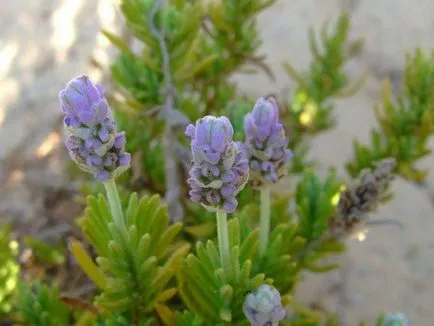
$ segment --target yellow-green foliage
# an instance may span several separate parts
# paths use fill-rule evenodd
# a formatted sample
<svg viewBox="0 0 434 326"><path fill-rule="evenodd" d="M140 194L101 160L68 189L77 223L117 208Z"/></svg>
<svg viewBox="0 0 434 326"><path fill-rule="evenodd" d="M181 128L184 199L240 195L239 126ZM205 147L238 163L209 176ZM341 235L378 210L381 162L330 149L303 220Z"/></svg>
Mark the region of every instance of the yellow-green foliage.
<svg viewBox="0 0 434 326"><path fill-rule="evenodd" d="M9 227L3 226L0 230L0 319L11 311L13 301L17 286L19 275L19 266L17 261L18 249L18 242L11 239Z"/></svg>
<svg viewBox="0 0 434 326"><path fill-rule="evenodd" d="M375 106L375 112L379 127L371 130L371 144L363 145L358 140L354 140L354 159L346 164L347 171L354 177L359 174L362 169L372 167L372 162L381 160L387 157L395 157L397 164L397 172L404 177L412 181L421 182L426 178L428 171L416 167L416 161L430 154L431 150L428 145L428 140L434 131L434 122L433 118L434 112L434 52L428 55L419 50L407 55L407 60L404 72L404 84L400 93L396 96L391 95L390 81L385 81L383 90L382 103Z"/></svg>
<svg viewBox="0 0 434 326"><path fill-rule="evenodd" d="M238 219L232 219L229 223L229 239L231 251L230 255L231 263L230 269L227 273L222 269L219 253L213 241L209 240L206 245L199 242L196 246L196 253L188 255L183 264L179 277L179 290L186 307L210 324L217 325L223 324L240 325L248 325L248 321L245 319L242 308L244 297L248 292L258 288L260 284L272 281L265 279L264 273L252 274L252 260L257 246L258 232L253 232L241 243L239 224ZM194 318L193 315L177 316L183 325L186 319Z"/></svg>
<svg viewBox="0 0 434 326"><path fill-rule="evenodd" d="M137 194L131 194L125 213L126 231L117 227L113 222L112 216L105 198L101 195L97 198L89 196L85 216L81 222L82 230L98 254L97 262L102 272L107 276L106 283L96 301L97 305L104 311L109 313L131 311L144 317L154 315L155 309L159 313L165 311L165 302L173 297L176 293L176 289L170 286L170 282L177 271L183 258L189 250L188 244L171 247L172 242L181 229L181 223L168 225L167 205L162 204L158 196L145 196L138 201Z"/></svg>
<svg viewBox="0 0 434 326"><path fill-rule="evenodd" d="M19 317L23 322L23 324L31 326L50 326L69 325L69 312L67 308L59 299L59 290L37 283L33 286L24 284L20 288L20 293L18 303Z"/></svg>

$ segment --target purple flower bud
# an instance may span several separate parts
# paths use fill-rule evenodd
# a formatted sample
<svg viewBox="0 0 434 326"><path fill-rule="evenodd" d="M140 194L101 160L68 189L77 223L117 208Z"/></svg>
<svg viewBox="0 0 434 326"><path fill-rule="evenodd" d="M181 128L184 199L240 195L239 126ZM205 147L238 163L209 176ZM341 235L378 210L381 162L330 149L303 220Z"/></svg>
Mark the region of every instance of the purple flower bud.
<svg viewBox="0 0 434 326"><path fill-rule="evenodd" d="M235 196L243 189L248 179L249 173L249 169L247 157L245 152L240 145L234 143L232 139L234 131L230 122L226 117L222 117L206 116L196 122L196 125L191 124L187 126L185 133L191 140L191 147L193 155L193 164L190 171L190 177L187 181L191 189L189 193L191 200L200 203L206 208L211 211L220 211L229 213L235 211L237 204Z"/></svg>
<svg viewBox="0 0 434 326"><path fill-rule="evenodd" d="M278 182L287 173L289 160L292 158L292 153L287 147L288 143L288 139L285 135L284 129L281 123L279 123L279 110L277 104L274 99L266 100L263 98L259 98L254 107L252 113L246 115L244 123L246 140L245 143L250 160L251 178L255 187L259 187Z"/></svg>
<svg viewBox="0 0 434 326"><path fill-rule="evenodd" d="M229 183L234 182L234 181L236 178L235 172L234 172L230 170L228 171L226 171L222 176L222 181L225 183Z"/></svg>
<svg viewBox="0 0 434 326"><path fill-rule="evenodd" d="M107 181L119 175L128 168L131 160L130 154L124 152L125 142L125 137L124 133L117 133L115 127L116 123L113 119L112 114L104 95L104 91L102 87L98 85L94 85L87 76L78 76L70 81L63 90L59 94L61 109L65 114L64 123L66 138L65 145L69 152L70 157L78 164L80 168L93 174L98 181Z"/></svg>
<svg viewBox="0 0 434 326"><path fill-rule="evenodd" d="M94 173L94 177L99 181L101 182L108 181L110 178L111 177L109 172L107 171L99 171Z"/></svg>
<svg viewBox="0 0 434 326"><path fill-rule="evenodd" d="M190 190L189 193L190 199L195 202L200 202L201 196L200 192L192 190Z"/></svg>
<svg viewBox="0 0 434 326"><path fill-rule="evenodd" d="M102 142L95 138L89 138L85 140L85 147L88 149L96 149L102 146Z"/></svg>
<svg viewBox="0 0 434 326"><path fill-rule="evenodd" d="M81 124L80 120L74 116L68 115L66 117L65 115L64 121L65 125L70 126L76 128L78 128Z"/></svg>
<svg viewBox="0 0 434 326"><path fill-rule="evenodd" d="M99 130L98 135L101 141L106 142L110 139L110 135L108 129L104 127L102 127L100 131Z"/></svg>
<svg viewBox="0 0 434 326"><path fill-rule="evenodd" d="M231 184L227 184L223 186L222 186L221 190L221 194L226 198L232 197L236 191L237 190L235 186Z"/></svg>
<svg viewBox="0 0 434 326"><path fill-rule="evenodd" d="M89 166L97 166L101 164L102 162L102 158L96 155L91 155L87 157L86 161Z"/></svg>
<svg viewBox="0 0 434 326"><path fill-rule="evenodd" d="M124 133L120 133L116 136L115 141L114 146L118 149L124 148L126 142L125 135Z"/></svg>
<svg viewBox="0 0 434 326"><path fill-rule="evenodd" d="M225 201L224 206L223 204L223 209L228 212L232 212L235 211L238 205L238 202L235 197L231 198L227 198Z"/></svg>
<svg viewBox="0 0 434 326"><path fill-rule="evenodd" d="M285 318L287 314L282 306L280 293L273 287L269 285L263 285L256 291L248 294L244 302L243 309L244 313L252 326L275 326L279 325L279 322Z"/></svg>
<svg viewBox="0 0 434 326"><path fill-rule="evenodd" d="M130 164L131 156L129 153L124 153L120 155L118 159L120 167L121 166L128 166Z"/></svg>

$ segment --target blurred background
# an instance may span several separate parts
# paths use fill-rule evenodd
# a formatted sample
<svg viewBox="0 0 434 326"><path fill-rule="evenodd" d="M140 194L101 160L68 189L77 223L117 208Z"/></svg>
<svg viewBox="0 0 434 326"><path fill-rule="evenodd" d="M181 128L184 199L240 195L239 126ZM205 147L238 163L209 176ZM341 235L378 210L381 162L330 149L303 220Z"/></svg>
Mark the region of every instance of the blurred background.
<svg viewBox="0 0 434 326"><path fill-rule="evenodd" d="M0 2L0 223L6 222L13 223L20 234L33 234L42 239L59 239L70 233L73 219L81 214L81 208L73 200L77 185L63 177L67 168L61 132L61 116L58 104L58 91L74 76L84 73L109 88L111 84L108 68L117 52L99 30L103 28L119 34L122 26L118 3L113 0L17 0ZM281 65L284 60L303 71L311 61L307 40L309 25L317 29L327 19L335 19L344 9L350 13L352 23L350 38L365 38L362 52L350 61L346 69L355 78L365 71L370 72L362 89L350 98L336 101L335 106L338 123L335 129L322 134L314 140L311 151L324 171L333 164L343 174L343 164L351 158L353 138L367 142L375 120L372 108L381 95L382 80L387 77L391 80L393 89L399 89L401 83L406 51L419 47L428 51L434 48L434 2L430 0L281 0L259 16L259 29L263 43L259 52L267 54L267 62L277 79L273 83L263 74L233 76L242 91L250 96L261 96L272 93L287 97L293 85ZM381 227L370 230L365 241L349 243L349 250L343 259L344 269L325 276L308 275L300 288L300 296L307 302L314 302L342 312L347 320L359 320L366 317L373 318L381 311L399 311L405 313L414 325L431 325L433 320L434 284L432 277L434 269L434 174L431 170L426 186L422 188L401 179L396 180L392 189L396 198L378 211L378 217L396 219L405 225L404 229ZM434 167L434 155L420 162L420 167Z"/></svg>

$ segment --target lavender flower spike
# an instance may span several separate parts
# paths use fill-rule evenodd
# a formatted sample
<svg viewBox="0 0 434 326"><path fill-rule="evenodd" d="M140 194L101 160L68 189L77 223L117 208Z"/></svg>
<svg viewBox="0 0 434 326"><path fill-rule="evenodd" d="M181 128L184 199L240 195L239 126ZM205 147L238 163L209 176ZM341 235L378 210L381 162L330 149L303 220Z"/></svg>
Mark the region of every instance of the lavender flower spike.
<svg viewBox="0 0 434 326"><path fill-rule="evenodd" d="M103 88L99 85L94 85L87 76L82 75L73 79L67 84L65 89L61 90L59 95L61 108L65 115L64 122L65 132L66 138L65 145L68 150L71 157L79 166L83 170L92 173L98 181L107 181L116 177L128 168L130 163L130 154L124 151L125 143L125 133L116 131L116 123L113 118L111 111L105 98Z"/></svg>
<svg viewBox="0 0 434 326"><path fill-rule="evenodd" d="M293 154L288 148L288 139L285 135L284 127L279 122L279 110L277 104L273 98L267 100L263 98L259 98L254 107L252 113L246 115L244 122L245 134L246 138L245 143L249 151L250 157L251 178L255 187L260 187L264 185L269 185L278 181L287 173L287 165Z"/></svg>
<svg viewBox="0 0 434 326"><path fill-rule="evenodd" d="M244 313L250 322L252 326L275 326L279 325L279 322L285 318L287 314L282 306L280 293L273 287L268 285L263 285L256 291L248 294L244 302L243 309Z"/></svg>
<svg viewBox="0 0 434 326"><path fill-rule="evenodd" d="M235 196L243 189L248 180L249 172L248 160L244 151L232 139L234 131L230 122L226 117L205 116L204 118L198 120L195 125L192 124L188 125L185 132L187 136L191 138L191 146L193 157L193 164L190 171L190 177L187 181L191 189L189 193L191 200L199 203L209 210L215 212L222 212L229 213L235 211L238 204Z"/></svg>

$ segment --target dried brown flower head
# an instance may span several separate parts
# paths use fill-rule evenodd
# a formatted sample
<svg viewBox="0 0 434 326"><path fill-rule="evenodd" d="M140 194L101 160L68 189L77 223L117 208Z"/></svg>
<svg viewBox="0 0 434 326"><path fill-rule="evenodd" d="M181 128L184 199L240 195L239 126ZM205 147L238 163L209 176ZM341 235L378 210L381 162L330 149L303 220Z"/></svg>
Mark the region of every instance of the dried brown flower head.
<svg viewBox="0 0 434 326"><path fill-rule="evenodd" d="M395 159L386 159L376 163L377 167L373 172L369 169L362 171L358 181L341 192L339 201L337 205L335 216L330 220L329 227L331 232L335 234L352 234L356 231L365 226L368 221L368 213L375 211L379 201L385 197L387 188L390 183L394 178L392 174L396 164Z"/></svg>

